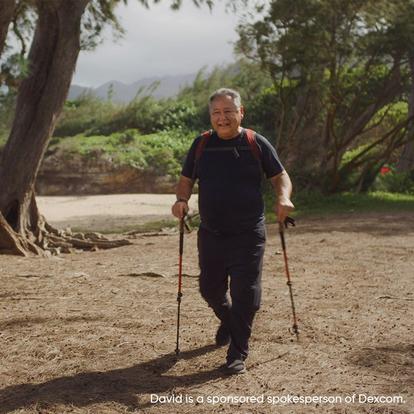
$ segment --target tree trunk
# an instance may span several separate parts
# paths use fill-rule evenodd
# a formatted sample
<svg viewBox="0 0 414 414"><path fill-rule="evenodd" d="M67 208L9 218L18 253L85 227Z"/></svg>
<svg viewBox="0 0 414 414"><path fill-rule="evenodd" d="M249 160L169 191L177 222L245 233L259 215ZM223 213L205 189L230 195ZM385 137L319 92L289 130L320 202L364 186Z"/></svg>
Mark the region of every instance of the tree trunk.
<svg viewBox="0 0 414 414"><path fill-rule="evenodd" d="M414 120L411 120L408 126L408 134L412 137L406 144L403 149L396 167L399 172L408 172L414 170ZM411 85L410 83L411 88L408 99L408 117L414 117L414 54L410 59Z"/></svg>
<svg viewBox="0 0 414 414"><path fill-rule="evenodd" d="M80 20L87 1L57 1L39 1L38 5L39 17L29 56L30 68L30 74L22 83L19 89L15 117L10 135L2 154L0 169L0 179L2 190L0 194L0 210L13 229L21 234L30 222L29 209L31 202L35 179L58 116L63 106L70 84L80 47L79 43L80 33Z"/></svg>
<svg viewBox="0 0 414 414"><path fill-rule="evenodd" d="M0 57L2 53L4 48L4 47L8 31L8 28L13 17L15 8L15 0L1 0L0 3Z"/></svg>
<svg viewBox="0 0 414 414"><path fill-rule="evenodd" d="M10 135L2 154L0 165L0 212L5 220L0 218L1 233L10 233L10 229L14 230L13 238L18 238L25 251L39 253L50 244L50 240L46 243L44 239L47 227L38 212L34 195L34 184L40 166L58 117L63 107L70 85L80 48L80 27L81 17L89 0L37 0L38 20L29 55L30 69L29 75L22 83L19 89L15 116ZM1 242L6 238L0 236L0 249L11 250L9 245ZM15 253L22 254L16 246ZM5 221L9 224L7 228L3 225Z"/></svg>

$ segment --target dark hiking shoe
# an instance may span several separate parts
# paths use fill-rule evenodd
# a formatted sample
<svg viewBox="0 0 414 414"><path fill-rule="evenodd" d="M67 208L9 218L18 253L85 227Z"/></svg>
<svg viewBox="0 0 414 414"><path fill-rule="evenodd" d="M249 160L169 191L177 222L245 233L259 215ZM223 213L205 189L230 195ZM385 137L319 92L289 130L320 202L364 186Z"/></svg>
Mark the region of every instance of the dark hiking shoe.
<svg viewBox="0 0 414 414"><path fill-rule="evenodd" d="M244 361L240 360L241 359L236 359L232 361L227 363L225 369L226 374L230 375L241 374L242 374L246 372L246 367Z"/></svg>
<svg viewBox="0 0 414 414"><path fill-rule="evenodd" d="M216 345L217 347L221 347L229 344L230 340L230 334L228 329L225 325L221 324L218 329L216 333L215 339Z"/></svg>

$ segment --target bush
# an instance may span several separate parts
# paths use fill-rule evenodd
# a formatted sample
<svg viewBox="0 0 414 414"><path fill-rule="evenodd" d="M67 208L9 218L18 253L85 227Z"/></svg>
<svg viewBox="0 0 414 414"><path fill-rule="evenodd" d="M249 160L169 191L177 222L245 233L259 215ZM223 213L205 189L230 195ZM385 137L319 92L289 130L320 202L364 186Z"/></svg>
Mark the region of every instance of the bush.
<svg viewBox="0 0 414 414"><path fill-rule="evenodd" d="M108 101L103 101L91 95L86 94L76 100L66 102L64 108L54 132L54 137L61 137L74 136L85 132L97 126L105 123L119 110L119 106L117 106Z"/></svg>
<svg viewBox="0 0 414 414"><path fill-rule="evenodd" d="M103 159L110 160L114 165L131 167L152 173L158 176L165 175L178 176L181 170L181 166L188 149L197 133L191 133L178 130L163 131L142 136L138 130L131 129L122 132L118 132L107 136L100 135L90 136L81 135L53 140L48 150L49 154L58 151L64 154L77 154L88 159Z"/></svg>
<svg viewBox="0 0 414 414"><path fill-rule="evenodd" d="M414 194L414 171L408 172L398 172L390 167L385 167L389 169L384 171L378 175L374 183L374 189L377 191L381 191L393 193Z"/></svg>
<svg viewBox="0 0 414 414"><path fill-rule="evenodd" d="M179 129L184 131L188 131L196 128L198 116L196 107L193 102L185 100L176 101L171 99L163 100L156 100L151 97L145 96L136 98L135 100L124 106L112 107L113 109L105 119L96 119L89 125L85 124L85 128L81 131L86 135L108 135L129 129L134 129L139 131L143 134L149 134L160 131L173 130Z"/></svg>
<svg viewBox="0 0 414 414"><path fill-rule="evenodd" d="M164 107L159 120L159 126L161 130L172 130L177 129L190 131L199 129L199 116L198 111L193 101L185 100L178 100L174 101L164 101Z"/></svg>

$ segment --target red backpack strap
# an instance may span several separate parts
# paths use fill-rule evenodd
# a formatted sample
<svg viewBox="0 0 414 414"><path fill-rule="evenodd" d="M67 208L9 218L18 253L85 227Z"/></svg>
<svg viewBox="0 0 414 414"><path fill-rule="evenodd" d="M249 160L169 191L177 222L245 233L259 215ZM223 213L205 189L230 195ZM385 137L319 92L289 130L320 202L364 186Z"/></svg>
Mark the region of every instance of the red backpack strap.
<svg viewBox="0 0 414 414"><path fill-rule="evenodd" d="M195 153L195 160L197 161L199 160L206 145L208 140L212 134L212 130L207 130L209 131L206 131L201 134L201 138L197 145Z"/></svg>
<svg viewBox="0 0 414 414"><path fill-rule="evenodd" d="M212 130L208 130L208 131L203 132L195 150L194 166L192 174L192 179L195 180L196 176L197 164L207 143L208 139L209 139L213 132Z"/></svg>
<svg viewBox="0 0 414 414"><path fill-rule="evenodd" d="M255 135L256 135L255 131L254 131L250 129L244 129L246 134L247 141L252 152L254 157L259 161L261 161L261 152L258 146Z"/></svg>

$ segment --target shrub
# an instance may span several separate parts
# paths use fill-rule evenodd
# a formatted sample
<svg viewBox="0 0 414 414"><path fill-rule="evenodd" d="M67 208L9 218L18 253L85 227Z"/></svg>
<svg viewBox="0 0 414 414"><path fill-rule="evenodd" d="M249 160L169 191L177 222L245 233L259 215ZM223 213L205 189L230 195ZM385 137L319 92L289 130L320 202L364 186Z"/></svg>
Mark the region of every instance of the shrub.
<svg viewBox="0 0 414 414"><path fill-rule="evenodd" d="M180 130L163 131L151 134L143 135L136 129L132 129L112 134L108 136L100 135L89 136L81 135L53 140L48 150L49 154L58 151L64 154L77 154L88 159L106 159L119 166L128 166L153 173L157 175L171 175L178 176L185 155L192 141L197 134Z"/></svg>
<svg viewBox="0 0 414 414"><path fill-rule="evenodd" d="M408 172L398 172L392 167L386 167L387 169L382 168L382 172L377 177L374 183L374 190L381 191L393 193L414 194L414 171Z"/></svg>
<svg viewBox="0 0 414 414"><path fill-rule="evenodd" d="M63 137L72 136L83 133L88 130L104 123L108 121L119 108L115 105L108 101L103 101L91 95L85 94L77 100L66 102L64 108L54 132L54 137Z"/></svg>

